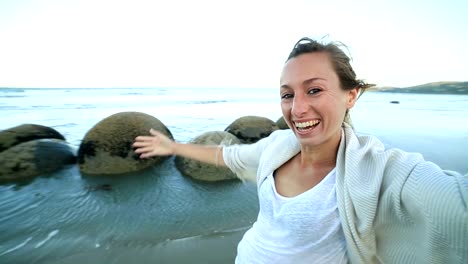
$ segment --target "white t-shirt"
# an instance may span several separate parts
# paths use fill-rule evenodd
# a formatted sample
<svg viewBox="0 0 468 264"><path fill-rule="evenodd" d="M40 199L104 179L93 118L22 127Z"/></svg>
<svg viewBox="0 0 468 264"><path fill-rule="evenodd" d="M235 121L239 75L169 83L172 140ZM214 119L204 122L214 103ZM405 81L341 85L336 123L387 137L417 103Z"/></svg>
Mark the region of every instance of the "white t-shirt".
<svg viewBox="0 0 468 264"><path fill-rule="evenodd" d="M293 197L285 197L277 193L275 186L273 175L269 175L259 187L259 193L260 211L256 222L244 235L238 246L236 264L256 263L269 264L277 263L281 264L320 263L348 263L346 252L345 238L340 223L337 205L335 185L336 172L334 168L320 183L305 192Z"/></svg>

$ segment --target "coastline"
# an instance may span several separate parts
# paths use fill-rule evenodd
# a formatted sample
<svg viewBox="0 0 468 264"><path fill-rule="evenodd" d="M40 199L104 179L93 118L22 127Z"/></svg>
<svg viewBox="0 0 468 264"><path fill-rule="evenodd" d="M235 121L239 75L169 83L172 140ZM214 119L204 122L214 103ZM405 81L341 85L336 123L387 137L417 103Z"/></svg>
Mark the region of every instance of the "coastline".
<svg viewBox="0 0 468 264"><path fill-rule="evenodd" d="M367 91L371 92L397 93L404 93L427 94L441 94L464 95L468 95L468 82L436 82L434 83L429 83L415 86L407 87L378 87L372 88Z"/></svg>

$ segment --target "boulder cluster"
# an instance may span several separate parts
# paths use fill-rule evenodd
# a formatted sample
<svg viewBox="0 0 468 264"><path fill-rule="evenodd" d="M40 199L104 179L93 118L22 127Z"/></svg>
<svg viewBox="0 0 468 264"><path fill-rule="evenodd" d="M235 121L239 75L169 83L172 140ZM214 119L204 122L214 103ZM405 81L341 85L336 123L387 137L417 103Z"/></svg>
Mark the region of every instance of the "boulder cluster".
<svg viewBox="0 0 468 264"><path fill-rule="evenodd" d="M112 115L100 121L89 130L82 140L77 151L69 144L61 133L50 127L34 124L24 124L0 131L0 182L33 178L37 176L54 172L70 165L78 165L81 173L88 175L119 175L143 170L151 166L157 165L170 157L155 157L147 159L140 159L132 147L135 137L147 134L152 127L170 138L174 139L169 129L156 117L140 112L121 112ZM275 130L288 128L282 117L275 122L267 118L256 116L245 116L235 120L223 131L208 131L192 139L189 143L207 145L217 145L250 144L270 135ZM236 179L236 177L229 169L180 157L175 157L175 164L181 174L203 181L219 181Z"/></svg>
<svg viewBox="0 0 468 264"><path fill-rule="evenodd" d="M43 174L52 172L62 168L65 164L72 164L76 162L76 157L72 148L65 140L64 136L52 128L40 125L32 124L24 124L15 127L0 131L0 180L19 180L26 179Z"/></svg>

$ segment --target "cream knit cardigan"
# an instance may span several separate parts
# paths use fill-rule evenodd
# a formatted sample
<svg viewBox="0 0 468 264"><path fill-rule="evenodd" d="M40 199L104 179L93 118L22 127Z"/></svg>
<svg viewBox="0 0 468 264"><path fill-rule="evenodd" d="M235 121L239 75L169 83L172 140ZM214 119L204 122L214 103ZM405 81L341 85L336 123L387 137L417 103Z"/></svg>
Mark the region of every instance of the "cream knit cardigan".
<svg viewBox="0 0 468 264"><path fill-rule="evenodd" d="M337 155L336 167L338 207L343 230L346 238L348 257L352 263L468 263L468 175L463 176L455 172L444 171L434 164L424 160L420 154L409 153L396 149L386 149L380 141L371 136L357 136L351 127L344 123L342 138ZM257 187L267 176L300 151L300 146L292 130L280 130L254 144L248 145L234 145L223 148L223 156L226 164L240 179L257 181Z"/></svg>

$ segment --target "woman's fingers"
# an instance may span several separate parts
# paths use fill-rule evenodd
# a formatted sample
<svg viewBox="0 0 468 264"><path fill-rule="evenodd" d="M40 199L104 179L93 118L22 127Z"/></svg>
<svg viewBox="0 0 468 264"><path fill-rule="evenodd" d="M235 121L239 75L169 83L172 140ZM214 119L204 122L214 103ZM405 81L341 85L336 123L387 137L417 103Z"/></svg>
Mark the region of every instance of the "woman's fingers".
<svg viewBox="0 0 468 264"><path fill-rule="evenodd" d="M156 137L152 136L137 136L135 139L135 141L150 141L154 139Z"/></svg>
<svg viewBox="0 0 468 264"><path fill-rule="evenodd" d="M136 147L144 147L152 145L152 142L150 141L137 141L133 143L133 146Z"/></svg>
<svg viewBox="0 0 468 264"><path fill-rule="evenodd" d="M150 129L150 133L153 137L151 138L162 140L160 141L164 141L169 140L168 136L159 131L152 129Z"/></svg>
<svg viewBox="0 0 468 264"><path fill-rule="evenodd" d="M149 131L151 135L155 136L159 136L157 135L162 134L160 132L151 128Z"/></svg>
<svg viewBox="0 0 468 264"><path fill-rule="evenodd" d="M141 159L143 159L149 157L148 155L142 154L138 157Z"/></svg>
<svg viewBox="0 0 468 264"><path fill-rule="evenodd" d="M132 146L136 148L134 151L135 153L140 154L140 158L145 158L154 156L159 155L170 155L171 153L170 145L171 141L169 138L162 133L154 129L150 129L151 136L137 136Z"/></svg>
<svg viewBox="0 0 468 264"><path fill-rule="evenodd" d="M149 152L153 151L153 148L151 146L147 146L145 147L140 147L134 150L136 151L133 152L138 153L142 153Z"/></svg>
<svg viewBox="0 0 468 264"><path fill-rule="evenodd" d="M156 156L157 155L150 152L148 152L140 154L140 159L154 157L152 156Z"/></svg>

